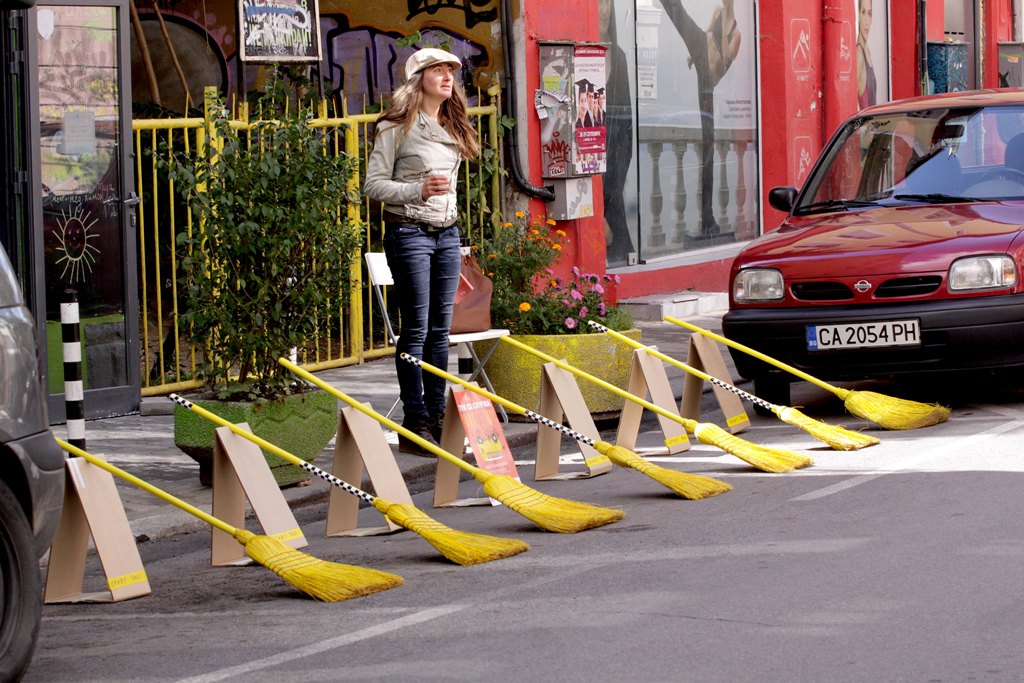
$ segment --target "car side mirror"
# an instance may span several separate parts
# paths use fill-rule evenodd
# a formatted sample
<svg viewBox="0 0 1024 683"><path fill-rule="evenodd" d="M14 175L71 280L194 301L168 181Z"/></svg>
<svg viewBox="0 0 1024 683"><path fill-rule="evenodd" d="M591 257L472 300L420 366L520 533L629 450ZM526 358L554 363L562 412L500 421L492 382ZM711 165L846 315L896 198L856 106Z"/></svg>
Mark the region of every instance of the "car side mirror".
<svg viewBox="0 0 1024 683"><path fill-rule="evenodd" d="M770 206L778 210L788 213L791 211L795 203L797 195L797 189L794 187L774 187L769 192L768 198Z"/></svg>

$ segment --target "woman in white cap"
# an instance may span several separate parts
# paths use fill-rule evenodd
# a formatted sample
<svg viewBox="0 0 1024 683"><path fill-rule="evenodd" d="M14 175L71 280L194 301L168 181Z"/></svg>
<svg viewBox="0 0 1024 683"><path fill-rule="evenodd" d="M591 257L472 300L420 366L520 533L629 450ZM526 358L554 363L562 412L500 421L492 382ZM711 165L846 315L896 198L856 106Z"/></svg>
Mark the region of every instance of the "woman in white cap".
<svg viewBox="0 0 1024 683"><path fill-rule="evenodd" d="M454 55L441 49L427 48L415 52L405 64L406 82L395 91L392 104L377 122L373 150L368 160L364 190L367 197L384 203L384 248L394 280L401 318L401 329L395 357L404 416L402 425L427 440L439 441L445 406L445 381L397 358L404 352L442 368L447 366L451 320L461 263L455 187L461 160L474 158L480 153L476 133L467 116L467 102L458 74L462 62ZM399 451L421 455L431 454L400 435Z"/></svg>

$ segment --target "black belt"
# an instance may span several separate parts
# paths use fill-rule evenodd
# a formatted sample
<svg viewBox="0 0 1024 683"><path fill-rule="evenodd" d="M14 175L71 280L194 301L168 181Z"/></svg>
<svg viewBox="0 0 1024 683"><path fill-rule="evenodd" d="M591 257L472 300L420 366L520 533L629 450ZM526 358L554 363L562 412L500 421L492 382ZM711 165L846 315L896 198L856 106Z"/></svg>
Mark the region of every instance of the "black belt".
<svg viewBox="0 0 1024 683"><path fill-rule="evenodd" d="M441 225L428 222L421 219L414 219L387 211L383 211L383 220L388 223L398 223L416 226L425 231L430 232L437 232L452 227L457 222L457 218L453 218L449 223Z"/></svg>

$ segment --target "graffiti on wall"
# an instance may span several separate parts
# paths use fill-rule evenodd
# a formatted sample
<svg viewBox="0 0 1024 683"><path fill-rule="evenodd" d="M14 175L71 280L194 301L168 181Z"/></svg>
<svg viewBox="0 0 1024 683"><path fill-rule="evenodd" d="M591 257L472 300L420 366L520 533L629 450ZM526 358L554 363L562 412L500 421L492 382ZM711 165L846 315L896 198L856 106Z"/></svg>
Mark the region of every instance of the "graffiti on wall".
<svg viewBox="0 0 1024 683"><path fill-rule="evenodd" d="M361 111L364 106L377 105L401 83L405 58L421 46L444 46L464 61L463 75L471 101L475 99L475 86L485 88L493 81L492 71L502 61L492 25L498 18L497 0L381 0L371 3L353 0L321 0L320 30L323 52L321 63L326 91L339 102L343 93L349 111ZM192 106L205 85L214 85L226 93L237 93L237 44L235 38L235 0L158 0L164 22L171 27L171 42L185 73ZM140 15L163 106L184 112L184 93L154 12L140 7ZM152 87L142 60L133 34L133 90L136 101L152 101ZM261 86L264 67L249 66L245 73L247 91ZM401 45L400 40L419 31L421 38L416 46Z"/></svg>
<svg viewBox="0 0 1024 683"><path fill-rule="evenodd" d="M498 19L498 13L493 0L408 0L409 11L405 21L410 21L422 15L433 16L445 8L462 12L464 20L464 24L467 29L471 29L480 23L489 23Z"/></svg>

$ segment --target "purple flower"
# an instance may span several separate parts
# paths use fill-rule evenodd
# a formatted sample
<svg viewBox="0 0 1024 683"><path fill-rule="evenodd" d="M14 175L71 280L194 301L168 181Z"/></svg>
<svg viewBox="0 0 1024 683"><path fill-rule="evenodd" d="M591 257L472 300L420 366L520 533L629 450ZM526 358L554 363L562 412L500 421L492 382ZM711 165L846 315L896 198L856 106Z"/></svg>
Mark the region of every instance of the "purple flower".
<svg viewBox="0 0 1024 683"><path fill-rule="evenodd" d="M598 306L598 311L601 316L605 316L606 314L606 306L604 302L600 302Z"/></svg>
<svg viewBox="0 0 1024 683"><path fill-rule="evenodd" d="M584 297L582 293L575 289L574 288L571 292L571 297L576 300L582 300Z"/></svg>
<svg viewBox="0 0 1024 683"><path fill-rule="evenodd" d="M589 310L586 306L582 306L579 311L578 314L581 318L586 316L588 314Z"/></svg>
<svg viewBox="0 0 1024 683"><path fill-rule="evenodd" d="M569 329L575 329L577 325L577 321L573 318L569 317L565 319L565 326Z"/></svg>
<svg viewBox="0 0 1024 683"><path fill-rule="evenodd" d="M605 291L602 285L598 284L595 284L593 288L594 293L603 294Z"/></svg>

